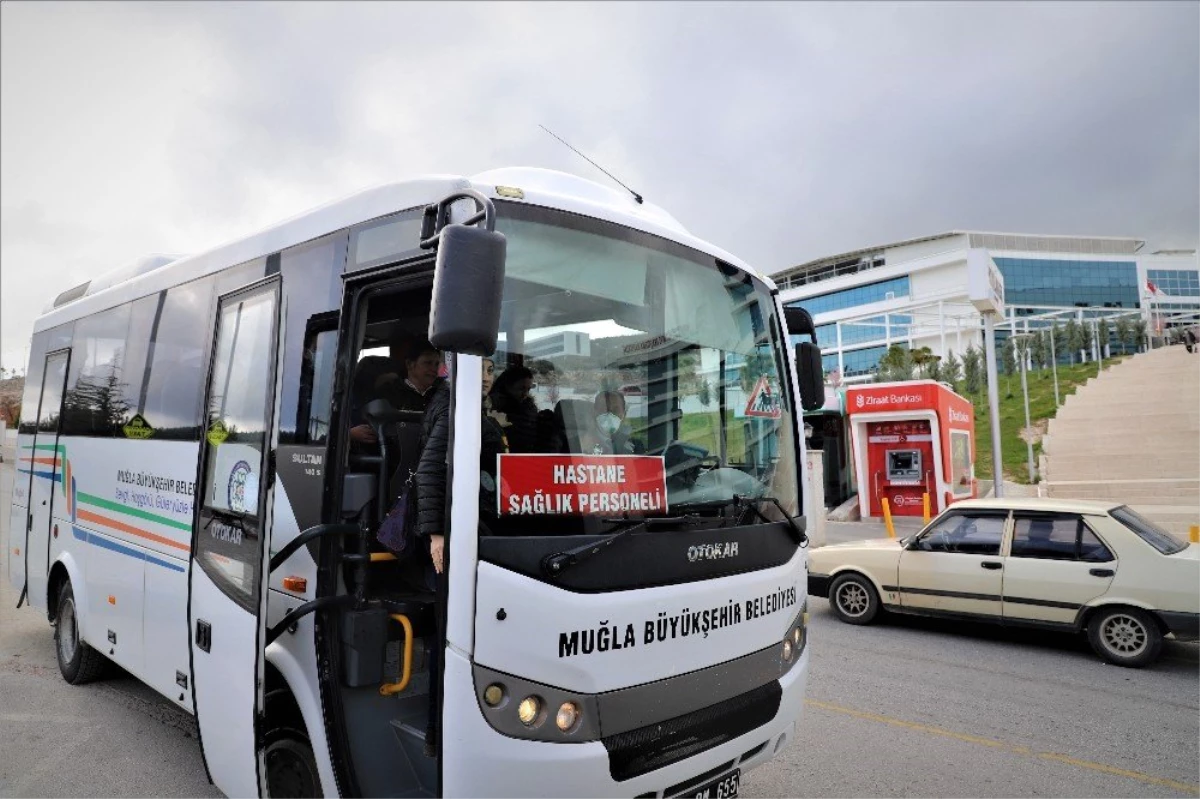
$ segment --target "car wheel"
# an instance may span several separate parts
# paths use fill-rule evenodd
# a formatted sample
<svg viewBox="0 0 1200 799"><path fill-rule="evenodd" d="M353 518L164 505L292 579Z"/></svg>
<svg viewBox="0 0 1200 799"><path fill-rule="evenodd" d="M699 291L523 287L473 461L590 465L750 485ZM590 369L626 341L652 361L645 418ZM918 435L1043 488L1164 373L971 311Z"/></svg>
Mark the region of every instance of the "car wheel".
<svg viewBox="0 0 1200 799"><path fill-rule="evenodd" d="M76 606L72 585L68 581L63 584L58 597L55 634L55 644L58 664L63 677L69 684L78 685L93 681L102 676L107 667L107 659L80 638Z"/></svg>
<svg viewBox="0 0 1200 799"><path fill-rule="evenodd" d="M846 623L864 625L873 621L880 609L879 597L870 581L860 574L843 574L836 578L831 585L829 594L831 606L837 616Z"/></svg>
<svg viewBox="0 0 1200 799"><path fill-rule="evenodd" d="M321 785L314 754L310 742L300 736L285 732L271 739L266 747L264 755L267 772L268 794L273 797L293 797L303 799L321 796Z"/></svg>
<svg viewBox="0 0 1200 799"><path fill-rule="evenodd" d="M1154 661L1160 653L1163 643L1163 636L1154 619L1146 612L1138 609L1122 607L1098 611L1091 619L1088 626L1089 640L1096 653L1113 664L1129 667L1142 667Z"/></svg>

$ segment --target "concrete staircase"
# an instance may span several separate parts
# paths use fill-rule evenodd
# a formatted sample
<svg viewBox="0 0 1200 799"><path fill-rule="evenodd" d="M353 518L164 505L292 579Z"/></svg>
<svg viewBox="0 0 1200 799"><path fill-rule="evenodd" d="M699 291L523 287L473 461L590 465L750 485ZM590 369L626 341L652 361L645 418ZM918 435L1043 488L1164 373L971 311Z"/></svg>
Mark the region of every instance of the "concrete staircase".
<svg viewBox="0 0 1200 799"><path fill-rule="evenodd" d="M1107 500L1126 503L1176 535L1187 538L1190 525L1200 524L1200 354L1188 354L1183 346L1172 346L1134 356L1105 370L1069 395L1050 424L1042 445L1041 468L1043 492L1050 497Z"/></svg>

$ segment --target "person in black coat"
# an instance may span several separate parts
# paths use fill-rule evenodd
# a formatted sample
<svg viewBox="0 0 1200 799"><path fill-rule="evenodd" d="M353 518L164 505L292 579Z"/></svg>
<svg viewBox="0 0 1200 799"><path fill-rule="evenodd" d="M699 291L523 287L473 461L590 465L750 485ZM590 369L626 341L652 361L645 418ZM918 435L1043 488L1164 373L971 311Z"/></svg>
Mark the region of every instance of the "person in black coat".
<svg viewBox="0 0 1200 799"><path fill-rule="evenodd" d="M445 555L449 529L446 519L447 463L451 424L449 383L444 381L435 387L425 412L420 461L414 479L417 502L415 534L427 543L431 573L427 576L438 594L437 618L438 622L437 638L430 660L431 687L430 692L429 723L426 731L425 754L434 757L437 751L441 682L441 652L445 645ZM498 455L508 451L508 444L503 429L491 413L487 399L494 377L494 363L484 358L482 378L483 411L480 461L481 503L494 514L496 477Z"/></svg>
<svg viewBox="0 0 1200 799"><path fill-rule="evenodd" d="M533 384L533 372L525 366L512 366L500 374L489 394L493 410L503 415L507 427L505 431L513 452L522 453L531 453L544 451L539 445L539 409L530 394Z"/></svg>

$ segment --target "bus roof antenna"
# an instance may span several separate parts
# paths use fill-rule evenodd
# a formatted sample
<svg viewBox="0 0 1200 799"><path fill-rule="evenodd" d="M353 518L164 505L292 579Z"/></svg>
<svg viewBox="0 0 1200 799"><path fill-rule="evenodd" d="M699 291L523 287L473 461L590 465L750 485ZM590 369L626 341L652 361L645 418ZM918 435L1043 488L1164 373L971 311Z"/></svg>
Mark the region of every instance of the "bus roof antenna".
<svg viewBox="0 0 1200 799"><path fill-rule="evenodd" d="M571 150L594 166L619 185L630 193L638 204L643 204L644 200L642 196L631 188L622 182L609 172L557 135L544 126L539 124L539 127L563 144Z"/></svg>

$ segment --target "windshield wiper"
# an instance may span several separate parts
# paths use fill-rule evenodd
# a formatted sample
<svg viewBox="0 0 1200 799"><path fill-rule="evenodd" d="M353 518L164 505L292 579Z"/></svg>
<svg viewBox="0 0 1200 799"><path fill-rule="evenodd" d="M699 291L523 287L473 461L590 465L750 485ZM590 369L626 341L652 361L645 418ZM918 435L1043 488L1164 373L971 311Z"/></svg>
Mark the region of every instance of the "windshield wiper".
<svg viewBox="0 0 1200 799"><path fill-rule="evenodd" d="M773 504L779 511L788 525L793 537L801 547L807 544L808 538L803 528L798 525L793 517L787 512L778 498L771 496L762 496L734 495L735 506L739 511L739 521L741 515L740 511L747 509L751 510L765 523L777 523L777 521L768 518L759 507L759 503L767 502Z"/></svg>
<svg viewBox="0 0 1200 799"><path fill-rule="evenodd" d="M604 519L603 521L613 522L625 525L601 540L582 545L572 549L546 556L542 561L541 565L544 573L551 578L558 576L568 569L588 560L634 532L652 525L669 524L678 524L691 525L699 523L703 519L693 514L673 517L651 517L639 519Z"/></svg>

